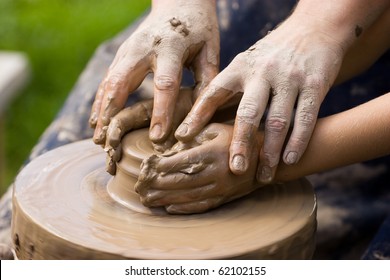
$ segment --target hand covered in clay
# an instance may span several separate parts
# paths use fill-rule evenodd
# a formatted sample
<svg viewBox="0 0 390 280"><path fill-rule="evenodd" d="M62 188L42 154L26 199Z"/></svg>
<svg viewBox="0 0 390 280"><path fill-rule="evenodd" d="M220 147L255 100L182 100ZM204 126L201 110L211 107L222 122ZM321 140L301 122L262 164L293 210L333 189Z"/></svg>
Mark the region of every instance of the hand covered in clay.
<svg viewBox="0 0 390 280"><path fill-rule="evenodd" d="M182 74L183 66L193 69L196 85L195 92L205 87L215 76L218 72L219 62L219 33L216 15L215 0L153 0L151 12L139 27L120 47L117 54L99 88L92 109L90 120L90 125L95 128L94 142L101 145L105 143L106 129L112 119L124 106L129 95L140 85L147 74L153 71L154 75L154 103L151 121L150 138L155 144L160 144L165 142L171 133L174 113L177 108L177 102Z"/></svg>
<svg viewBox="0 0 390 280"><path fill-rule="evenodd" d="M104 148L107 154L106 169L110 174L115 175L116 171L116 164L121 158L121 141L124 135L131 131L149 126L152 117L153 103L153 99L141 101L121 111L112 118L106 132L106 140ZM178 104L181 104L176 109L172 121L173 128L176 129L190 110L193 104L193 90L188 88L180 90L180 94L178 98ZM172 147L177 141L174 136L174 130L172 130L165 141L163 145L155 145L155 150L163 149L160 152Z"/></svg>
<svg viewBox="0 0 390 280"><path fill-rule="evenodd" d="M237 55L227 68L222 71L207 87L198 98L191 111L176 132L177 139L181 141L190 141L207 124L217 108L239 93L244 92L237 111L229 155L229 168L235 174L246 174L247 170L253 168L251 159L256 143L256 133L261 120L269 103L265 123L265 138L263 146L259 154L259 168L257 172L257 179L263 183L271 182L277 167L292 119L294 107L296 103L296 111L293 130L284 149L283 159L286 164L294 164L298 162L306 148L315 125L320 105L337 76L344 54L342 45L329 34L317 31L314 27L302 23L291 17L275 30L244 52Z"/></svg>
<svg viewBox="0 0 390 280"><path fill-rule="evenodd" d="M240 176L233 174L229 169L229 146L234 131L231 126L213 123L204 128L190 143L178 143L169 151L162 156L154 155L143 161L138 181L134 188L140 194L142 203L146 206L151 207L164 206L169 213L183 214L190 213L200 213L219 206L222 204L243 196L255 190L259 185L255 183L257 153L252 154L249 159L252 165Z"/></svg>

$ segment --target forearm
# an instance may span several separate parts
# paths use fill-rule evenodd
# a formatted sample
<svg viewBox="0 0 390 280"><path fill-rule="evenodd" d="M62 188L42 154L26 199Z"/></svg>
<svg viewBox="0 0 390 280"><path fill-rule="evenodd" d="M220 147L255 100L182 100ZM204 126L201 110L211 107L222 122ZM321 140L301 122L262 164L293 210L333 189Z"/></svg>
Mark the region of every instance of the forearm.
<svg viewBox="0 0 390 280"><path fill-rule="evenodd" d="M330 0L326 1L318 0L300 0L289 20L295 21L299 25L309 26L321 32L337 41L345 52L351 47L354 42L365 32L390 5L390 0Z"/></svg>
<svg viewBox="0 0 390 280"><path fill-rule="evenodd" d="M359 74L370 67L379 57L389 49L390 45L390 6L367 30L368 31L363 33L361 37L355 42L347 53L344 59L338 76L335 82L335 85L341 83Z"/></svg>
<svg viewBox="0 0 390 280"><path fill-rule="evenodd" d="M287 165L283 164L279 166L276 175L276 181L288 181L319 172L350 164L368 160L390 154L390 92L382 96L364 104L344 112L324 118L318 120L313 134L306 151L297 165Z"/></svg>

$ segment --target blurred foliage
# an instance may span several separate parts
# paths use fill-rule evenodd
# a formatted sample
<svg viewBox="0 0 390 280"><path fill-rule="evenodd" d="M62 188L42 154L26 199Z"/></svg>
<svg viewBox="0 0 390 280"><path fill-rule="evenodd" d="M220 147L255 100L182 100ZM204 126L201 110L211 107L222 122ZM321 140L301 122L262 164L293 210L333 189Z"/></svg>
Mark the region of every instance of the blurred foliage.
<svg viewBox="0 0 390 280"><path fill-rule="evenodd" d="M6 187L11 183L20 167L44 130L50 123L60 108L70 90L95 49L101 42L111 37L128 25L142 13L150 4L150 0L23 0L0 0L0 50L16 50L25 52L30 60L32 71L32 79L27 89L23 91L8 109L5 118L5 153L6 159L5 182L0 183L2 187L1 193L5 191Z"/></svg>

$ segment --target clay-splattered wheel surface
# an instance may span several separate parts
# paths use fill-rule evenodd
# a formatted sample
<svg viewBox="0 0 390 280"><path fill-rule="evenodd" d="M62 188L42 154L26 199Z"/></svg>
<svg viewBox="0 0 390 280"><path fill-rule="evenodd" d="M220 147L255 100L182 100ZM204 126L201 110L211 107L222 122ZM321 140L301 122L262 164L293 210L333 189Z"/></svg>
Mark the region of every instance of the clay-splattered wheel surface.
<svg viewBox="0 0 390 280"><path fill-rule="evenodd" d="M184 215L155 214L122 204L112 197L106 189L111 176L105 172L105 153L89 139L56 149L36 159L23 169L15 181L14 199L13 238L16 251L19 259L121 259L125 258L140 259L223 259L227 258L266 259L301 259L310 258L314 250L314 237L316 225L316 205L314 193L309 183L303 179L294 182L265 187L241 199L204 214ZM134 153L137 154L146 147L142 132L133 133Z"/></svg>

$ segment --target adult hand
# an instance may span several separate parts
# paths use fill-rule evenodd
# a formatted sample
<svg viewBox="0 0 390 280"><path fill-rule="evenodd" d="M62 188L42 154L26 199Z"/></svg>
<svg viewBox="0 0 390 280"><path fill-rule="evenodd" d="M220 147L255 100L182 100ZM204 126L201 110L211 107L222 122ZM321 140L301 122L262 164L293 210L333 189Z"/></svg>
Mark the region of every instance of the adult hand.
<svg viewBox="0 0 390 280"><path fill-rule="evenodd" d="M219 62L219 34L216 13L215 0L196 0L192 1L178 0L154 0L152 4L152 9L150 14L134 33L121 45L105 77L99 87L92 109L90 120L90 125L95 128L94 139L95 143L103 145L105 141L107 127L112 117L123 108L128 97L141 83L148 73L154 72L154 105L151 122L150 139L157 144L163 144L172 130L172 119L176 108L183 66L187 66L193 70L196 83L196 91L207 85L218 72Z"/></svg>
<svg viewBox="0 0 390 280"><path fill-rule="evenodd" d="M255 181L257 154L253 154L248 160L252 163L245 173L239 176L230 172L228 163L229 153L229 145L232 139L233 131L231 126L213 123L209 125L189 143L178 143L164 155L160 156L154 155L143 161L138 181L135 186L136 191L140 194L141 200L144 205L150 207L164 206L169 213L183 214L198 213L217 207L222 204L243 196L251 192L260 186Z"/></svg>
<svg viewBox="0 0 390 280"><path fill-rule="evenodd" d="M142 101L122 110L112 118L110 123L106 132L106 140L104 148L107 154L106 163L106 171L114 176L116 172L116 164L121 158L121 141L124 135L131 131L149 126L152 117L153 105L153 99ZM180 90L177 103L181 105L176 108L174 115L172 117L172 124L173 130L168 135L163 145L156 145L154 149L162 152L172 147L177 141L174 136L174 131L182 121L193 105L193 90L188 88Z"/></svg>
<svg viewBox="0 0 390 280"><path fill-rule="evenodd" d="M208 122L217 108L242 91L244 93L237 111L232 140L230 145L229 168L235 174L244 174L251 168L250 161L256 142L256 133L261 120L266 111L267 103L270 102L268 113L266 114L264 143L259 155L260 160L256 178L263 183L271 182L277 167L292 118L294 105L297 104L293 130L284 149L283 159L286 164L294 164L298 162L305 150L315 125L320 105L329 89L337 76L344 54L343 46L329 34L320 31L312 25L304 24L294 17L291 17L275 30L244 52L237 55L227 68L222 71L207 87L201 94L188 115L176 132L176 137L182 141L190 141Z"/></svg>

